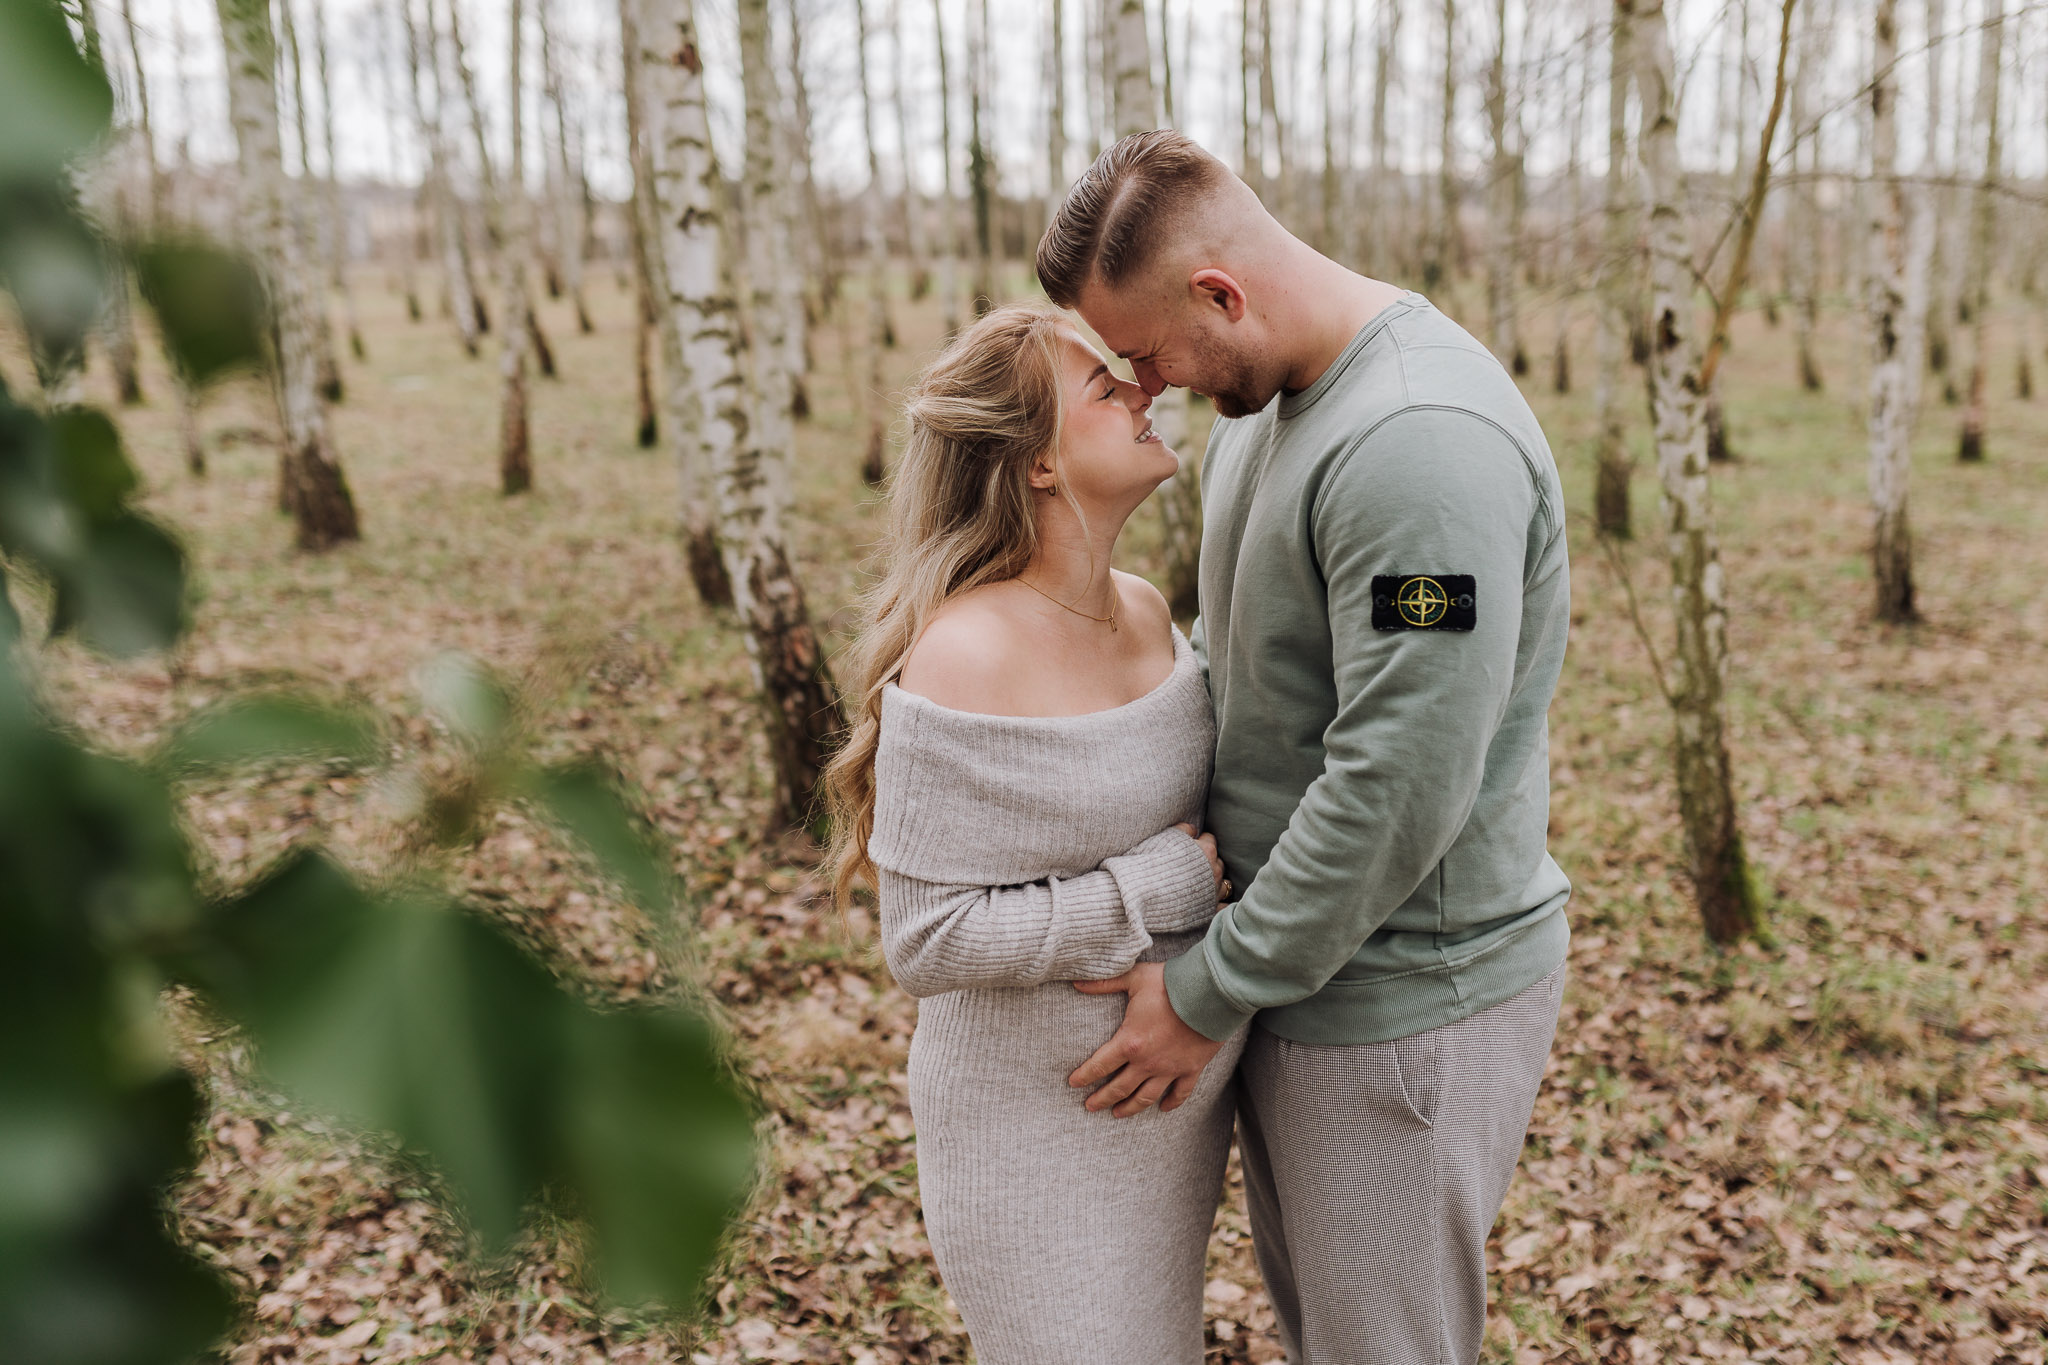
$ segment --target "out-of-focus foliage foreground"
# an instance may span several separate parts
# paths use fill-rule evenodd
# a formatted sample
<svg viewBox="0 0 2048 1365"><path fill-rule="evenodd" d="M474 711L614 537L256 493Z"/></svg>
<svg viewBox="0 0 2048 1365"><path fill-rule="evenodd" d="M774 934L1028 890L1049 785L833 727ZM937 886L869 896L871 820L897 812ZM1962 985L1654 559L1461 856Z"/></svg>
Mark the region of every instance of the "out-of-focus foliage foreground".
<svg viewBox="0 0 2048 1365"><path fill-rule="evenodd" d="M568 992L522 950L415 875L369 887L317 852L297 850L246 887L204 886L176 816L176 785L203 773L312 757L353 768L376 764L384 748L372 718L277 694L245 695L205 710L142 764L83 748L37 694L35 622L117 657L171 646L185 625L185 563L176 539L127 503L137 478L106 415L80 407L41 408L0 387L0 936L0 1359L12 1364L180 1361L208 1348L229 1324L227 1291L171 1237L164 1191L191 1163L200 1096L174 1058L161 1013L165 991L251 1039L267 1080L345 1124L386 1132L424 1157L484 1245L503 1245L540 1206L579 1219L603 1284L620 1297L687 1307L753 1166L751 1123L704 1021L678 1007L601 1011ZM71 168L109 129L109 86L49 0L0 0L0 272L44 369L76 355L103 299L102 244L76 207ZM475 667L449 659L427 681L428 707L470 759L461 780L423 802L422 844L461 844L491 803L520 800L579 840L642 906L667 906L674 891L612 783L590 767L540 765L521 756L510 698ZM260 283L234 258L188 243L126 243L178 368L194 384L263 360ZM19 613L5 590L47 609Z"/></svg>

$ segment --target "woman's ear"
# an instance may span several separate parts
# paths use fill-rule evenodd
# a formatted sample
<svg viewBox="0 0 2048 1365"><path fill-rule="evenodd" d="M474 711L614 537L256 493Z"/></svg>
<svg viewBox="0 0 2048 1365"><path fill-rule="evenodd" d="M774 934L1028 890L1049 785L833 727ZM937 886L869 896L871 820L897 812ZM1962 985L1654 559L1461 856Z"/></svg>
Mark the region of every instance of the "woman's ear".
<svg viewBox="0 0 2048 1365"><path fill-rule="evenodd" d="M1050 495L1057 491L1057 476L1052 452L1044 452L1033 458L1028 477L1029 486L1034 490Z"/></svg>

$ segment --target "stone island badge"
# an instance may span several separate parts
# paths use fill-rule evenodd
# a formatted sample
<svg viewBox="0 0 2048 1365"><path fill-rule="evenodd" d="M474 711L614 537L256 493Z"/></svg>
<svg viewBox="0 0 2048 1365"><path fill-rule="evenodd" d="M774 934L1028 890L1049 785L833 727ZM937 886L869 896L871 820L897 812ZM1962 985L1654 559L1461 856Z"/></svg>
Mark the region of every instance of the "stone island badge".
<svg viewBox="0 0 2048 1365"><path fill-rule="evenodd" d="M1381 631L1416 630L1472 631L1476 624L1476 581L1473 575L1451 574L1376 575L1373 580L1373 629Z"/></svg>

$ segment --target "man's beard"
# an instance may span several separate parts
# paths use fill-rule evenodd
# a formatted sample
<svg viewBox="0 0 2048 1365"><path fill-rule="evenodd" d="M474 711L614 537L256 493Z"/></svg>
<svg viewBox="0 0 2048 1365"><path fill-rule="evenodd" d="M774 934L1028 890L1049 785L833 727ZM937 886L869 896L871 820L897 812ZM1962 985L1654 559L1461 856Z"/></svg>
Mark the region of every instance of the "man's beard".
<svg viewBox="0 0 2048 1365"><path fill-rule="evenodd" d="M1199 358L1216 378L1211 384L1195 386L1208 397L1218 416L1224 418L1240 418L1259 412L1271 401L1274 390L1259 396L1261 385L1251 358L1207 345L1201 347Z"/></svg>

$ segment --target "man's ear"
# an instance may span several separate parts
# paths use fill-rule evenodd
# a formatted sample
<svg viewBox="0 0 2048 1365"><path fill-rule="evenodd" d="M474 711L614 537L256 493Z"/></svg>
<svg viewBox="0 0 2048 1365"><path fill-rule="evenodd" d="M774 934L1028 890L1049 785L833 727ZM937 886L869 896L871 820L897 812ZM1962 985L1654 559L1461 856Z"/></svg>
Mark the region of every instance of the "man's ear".
<svg viewBox="0 0 2048 1365"><path fill-rule="evenodd" d="M1190 293L1198 306L1220 312L1226 321L1234 323L1242 321L1246 314L1248 303L1244 288L1230 275L1221 269L1206 267L1192 273L1189 279Z"/></svg>

